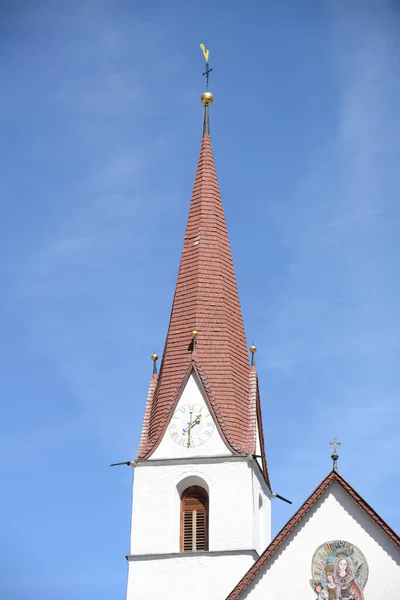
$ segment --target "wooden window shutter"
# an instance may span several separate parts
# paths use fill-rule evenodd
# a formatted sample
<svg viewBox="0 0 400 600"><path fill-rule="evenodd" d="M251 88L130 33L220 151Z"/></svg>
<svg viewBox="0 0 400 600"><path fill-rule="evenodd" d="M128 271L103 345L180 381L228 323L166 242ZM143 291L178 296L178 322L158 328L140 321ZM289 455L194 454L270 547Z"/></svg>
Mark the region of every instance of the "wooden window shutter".
<svg viewBox="0 0 400 600"><path fill-rule="evenodd" d="M204 551L208 550L208 494L204 489L198 486L192 486L183 492L181 500L181 525L180 548L182 552Z"/></svg>

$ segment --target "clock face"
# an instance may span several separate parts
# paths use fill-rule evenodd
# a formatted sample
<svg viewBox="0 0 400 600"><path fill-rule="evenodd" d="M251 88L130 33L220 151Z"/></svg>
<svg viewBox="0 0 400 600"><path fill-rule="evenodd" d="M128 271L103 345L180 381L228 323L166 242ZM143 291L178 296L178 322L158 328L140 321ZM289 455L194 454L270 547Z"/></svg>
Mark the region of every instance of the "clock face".
<svg viewBox="0 0 400 600"><path fill-rule="evenodd" d="M180 407L175 412L169 427L169 431L172 438L180 446L189 448L199 446L205 443L212 435L214 428L213 420L208 409L205 405L197 404L189 404Z"/></svg>

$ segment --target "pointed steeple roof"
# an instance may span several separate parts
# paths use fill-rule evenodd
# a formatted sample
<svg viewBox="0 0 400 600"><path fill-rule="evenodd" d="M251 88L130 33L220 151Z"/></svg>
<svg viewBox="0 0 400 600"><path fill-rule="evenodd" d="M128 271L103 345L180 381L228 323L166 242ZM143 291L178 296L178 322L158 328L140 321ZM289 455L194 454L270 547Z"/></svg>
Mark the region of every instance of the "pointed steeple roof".
<svg viewBox="0 0 400 600"><path fill-rule="evenodd" d="M255 453L257 425L257 404L252 384L253 377L249 362L242 315L227 229L214 161L209 130L208 101L205 108L200 154L197 168L169 325L160 372L152 398L148 423L147 440L143 440L138 458L143 460L150 456L160 441L190 373L194 370L207 397L219 429L229 448L235 453ZM193 329L198 331L194 352L191 337Z"/></svg>

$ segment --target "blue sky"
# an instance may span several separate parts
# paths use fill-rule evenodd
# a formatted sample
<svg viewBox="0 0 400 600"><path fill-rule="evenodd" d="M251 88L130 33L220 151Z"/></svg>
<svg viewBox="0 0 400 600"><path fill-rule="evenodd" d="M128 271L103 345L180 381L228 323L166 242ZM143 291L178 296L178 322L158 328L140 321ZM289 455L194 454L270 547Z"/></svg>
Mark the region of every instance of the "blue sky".
<svg viewBox="0 0 400 600"><path fill-rule="evenodd" d="M178 2L82 0L30 2L2 2L0 24L0 106L2 117L0 176L1 213L0 234L1 422L2 538L0 554L1 597L63 600L125 598L132 473L125 467L110 469L108 464L136 456L153 350L162 353L200 143L202 110L199 98L204 86L200 41L211 49L213 104L210 121L214 152L226 212L248 340L256 343L270 474L274 490L292 500L293 507L274 500L273 527L275 534L331 468L329 440L340 438L340 471L393 528L399 527L398 499L400 348L399 202L400 8L397 2L348 0Z"/></svg>

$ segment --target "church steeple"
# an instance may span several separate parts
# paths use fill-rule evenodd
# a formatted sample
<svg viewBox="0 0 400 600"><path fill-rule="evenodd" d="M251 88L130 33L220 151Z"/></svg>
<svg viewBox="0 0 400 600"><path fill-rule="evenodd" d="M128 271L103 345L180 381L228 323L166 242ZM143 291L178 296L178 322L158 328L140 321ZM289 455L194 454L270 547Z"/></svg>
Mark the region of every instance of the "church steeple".
<svg viewBox="0 0 400 600"><path fill-rule="evenodd" d="M237 582L238 574L245 572L270 541L271 490L265 461L258 382L254 359L250 365L230 246L211 145L209 116L212 94L207 90L202 96L204 115L201 145L168 330L160 370L154 368L149 387L139 451L134 467L133 495L127 600L152 600L161 594L168 600L176 599L178 581L180 590L188 591L194 600L209 597L224 599ZM206 61L206 77L210 73L207 51L202 47ZM181 554L186 554L187 560L181 560ZM157 354L152 356L155 365Z"/></svg>
<svg viewBox="0 0 400 600"><path fill-rule="evenodd" d="M194 370L200 382L221 435L230 450L236 454L265 454L264 448L256 447L261 417L258 396L255 392L255 368L250 366L242 316L229 239L213 156L209 123L209 109L214 97L208 90L201 97L204 109L203 134L178 275L161 367L149 410L146 439L142 440L138 460L148 459L157 447L166 428L189 376ZM194 341L190 335L193 330L198 332Z"/></svg>

